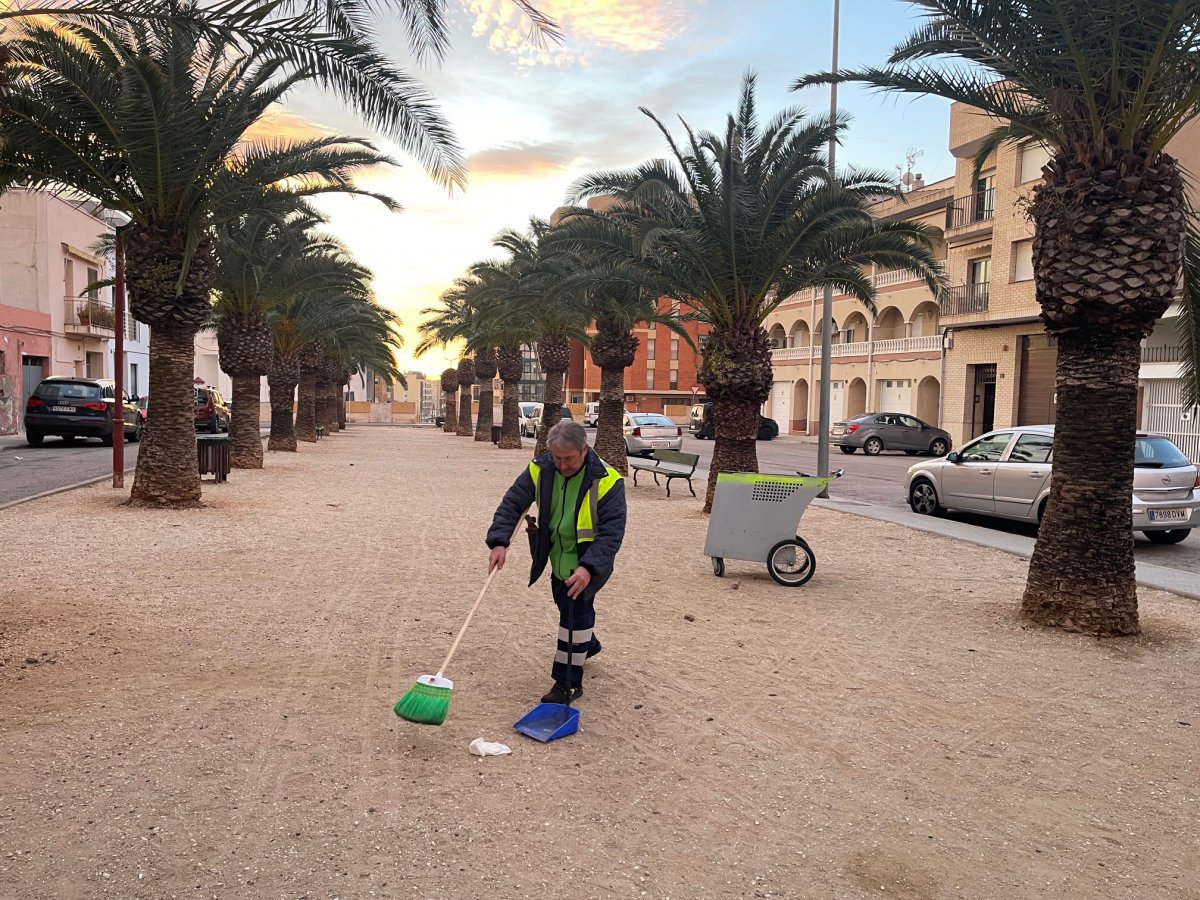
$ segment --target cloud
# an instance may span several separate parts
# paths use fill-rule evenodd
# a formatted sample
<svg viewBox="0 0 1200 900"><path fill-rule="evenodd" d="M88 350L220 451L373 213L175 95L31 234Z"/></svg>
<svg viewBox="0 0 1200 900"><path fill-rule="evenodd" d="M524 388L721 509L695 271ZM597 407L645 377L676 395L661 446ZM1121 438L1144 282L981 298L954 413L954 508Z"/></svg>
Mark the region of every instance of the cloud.
<svg viewBox="0 0 1200 900"><path fill-rule="evenodd" d="M278 106L272 106L248 128L243 137L250 141L270 142L274 143L282 141L295 142L308 140L333 134L328 128L315 124L297 113Z"/></svg>
<svg viewBox="0 0 1200 900"><path fill-rule="evenodd" d="M551 177L565 171L576 156L576 149L565 143L550 143L544 144L518 143L483 150L471 155L467 161L469 175L473 182L479 179L495 178Z"/></svg>
<svg viewBox="0 0 1200 900"><path fill-rule="evenodd" d="M621 53L639 53L660 49L684 31L694 21L695 5L703 5L703 0L628 0L539 0L537 8L556 22L564 33L563 44L539 46L530 39L530 21L512 0L466 0L467 11L473 18L472 35L486 38L489 50L515 57L524 65L559 67L587 64L596 50L606 50Z"/></svg>

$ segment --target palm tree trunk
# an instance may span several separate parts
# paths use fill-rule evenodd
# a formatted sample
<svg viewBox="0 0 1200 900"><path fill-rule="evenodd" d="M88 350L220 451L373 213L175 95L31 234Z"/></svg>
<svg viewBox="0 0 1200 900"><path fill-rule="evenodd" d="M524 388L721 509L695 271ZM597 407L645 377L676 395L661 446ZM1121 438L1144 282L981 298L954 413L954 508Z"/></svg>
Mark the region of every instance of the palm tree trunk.
<svg viewBox="0 0 1200 900"><path fill-rule="evenodd" d="M316 373L310 370L306 371L302 369L299 379L299 386L296 417L295 434L297 440L315 443L317 439L316 426L317 422L316 413Z"/></svg>
<svg viewBox="0 0 1200 900"><path fill-rule="evenodd" d="M1038 534L1022 602L1022 616L1036 623L1101 636L1133 635L1139 632L1130 498L1132 494L1140 341L1138 336L1091 332L1066 334L1059 336L1056 385L1058 399L1053 451L1054 473L1047 509Z"/></svg>
<svg viewBox="0 0 1200 900"><path fill-rule="evenodd" d="M475 375L480 387L479 409L473 439L478 442L490 442L494 418L494 400L493 393L494 381L497 371L497 361L495 348L489 347L475 351Z"/></svg>
<svg viewBox="0 0 1200 900"><path fill-rule="evenodd" d="M623 434L624 388L625 368L603 368L601 372L599 410L599 418L594 445L595 452L607 463L623 475L628 476L627 451Z"/></svg>
<svg viewBox="0 0 1200 900"><path fill-rule="evenodd" d="M321 375L318 375L315 383L314 394L314 426L318 425L324 426L328 419L328 397L327 384Z"/></svg>
<svg viewBox="0 0 1200 900"><path fill-rule="evenodd" d="M458 436L472 436L474 431L472 421L473 417L472 408L472 383L460 383L460 390L458 414L458 423L456 432Z"/></svg>
<svg viewBox="0 0 1200 900"><path fill-rule="evenodd" d="M273 451L296 452L297 446L293 417L293 405L298 379L295 361L285 360L274 362L268 376L271 410L270 434L267 449Z"/></svg>
<svg viewBox="0 0 1200 900"><path fill-rule="evenodd" d="M346 415L345 397L346 391L345 389L348 382L348 375L343 371L342 379L337 388L337 419L340 430L345 430L347 422Z"/></svg>
<svg viewBox="0 0 1200 900"><path fill-rule="evenodd" d="M258 469L263 467L263 450L259 427L259 408L260 378L257 374L232 376L232 394L234 402L231 421L231 465L235 468Z"/></svg>
<svg viewBox="0 0 1200 900"><path fill-rule="evenodd" d="M150 329L150 358L155 361L150 370L149 383L154 409L140 450L129 504L135 506L180 508L200 506L201 488L198 466L192 383L195 357L194 328L160 323ZM114 434L114 439L121 440L119 428Z"/></svg>
<svg viewBox="0 0 1200 900"><path fill-rule="evenodd" d="M497 349L498 372L502 380L503 389L502 398L502 426L498 449L522 449L523 443L520 431L519 383L523 372L523 356L520 347L504 346Z"/></svg>
<svg viewBox="0 0 1200 900"><path fill-rule="evenodd" d="M537 438L534 455L538 456L546 451L549 430L562 419L561 409L563 405L565 370L546 370L542 418L537 431Z"/></svg>
<svg viewBox="0 0 1200 900"><path fill-rule="evenodd" d="M457 434L457 390L454 392L445 393L445 402L444 411L445 421L443 427L443 432L449 434Z"/></svg>
<svg viewBox="0 0 1200 900"><path fill-rule="evenodd" d="M718 472L758 472L756 448L758 418L761 402L726 401L714 401L715 441L703 512L711 512Z"/></svg>

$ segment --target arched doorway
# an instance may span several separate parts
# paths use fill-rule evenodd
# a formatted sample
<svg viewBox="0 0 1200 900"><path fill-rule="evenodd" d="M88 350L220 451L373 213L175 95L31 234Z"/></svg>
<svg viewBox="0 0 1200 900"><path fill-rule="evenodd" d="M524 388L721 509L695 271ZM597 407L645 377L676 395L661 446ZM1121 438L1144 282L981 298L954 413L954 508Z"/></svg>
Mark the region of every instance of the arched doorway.
<svg viewBox="0 0 1200 900"><path fill-rule="evenodd" d="M865 381L861 378L854 378L849 385L847 395L847 401L846 418L851 418L866 413L866 402L867 390Z"/></svg>
<svg viewBox="0 0 1200 900"><path fill-rule="evenodd" d="M879 341L903 339L906 335L904 318L896 307L888 307L879 312L875 320L874 339Z"/></svg>
<svg viewBox="0 0 1200 900"><path fill-rule="evenodd" d="M793 324L790 334L789 345L793 347L806 347L811 345L811 336L808 325L803 319Z"/></svg>
<svg viewBox="0 0 1200 900"><path fill-rule="evenodd" d="M919 305L913 312L910 320L911 336L916 337L932 336L938 334L940 321L940 308L936 303L926 302Z"/></svg>
<svg viewBox="0 0 1200 900"><path fill-rule="evenodd" d="M768 334L770 345L772 349L779 349L787 346L787 342L786 333L782 325L777 323L771 327Z"/></svg>
<svg viewBox="0 0 1200 900"><path fill-rule="evenodd" d="M809 396L809 387L806 379L801 379L794 384L791 428L786 428L785 423L779 422L780 429L795 433L808 434Z"/></svg>
<svg viewBox="0 0 1200 900"><path fill-rule="evenodd" d="M927 376L919 382L917 393L917 403L916 416L927 423L940 426L939 417L940 393L940 384L934 376Z"/></svg>

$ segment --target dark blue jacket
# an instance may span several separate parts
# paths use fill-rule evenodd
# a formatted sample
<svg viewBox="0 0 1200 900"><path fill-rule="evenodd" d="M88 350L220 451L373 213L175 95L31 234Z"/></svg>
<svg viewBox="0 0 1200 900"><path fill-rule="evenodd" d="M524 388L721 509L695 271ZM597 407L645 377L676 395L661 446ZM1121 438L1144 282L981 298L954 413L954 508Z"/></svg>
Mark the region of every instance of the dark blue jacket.
<svg viewBox="0 0 1200 900"><path fill-rule="evenodd" d="M627 511L623 479L617 482L599 501L596 514L594 541L579 545L579 563L593 576L589 589L599 590L612 574L615 557L624 538ZM527 466L507 492L498 507L486 539L487 547L508 546L519 518L533 502L536 490ZM548 562L551 542L550 524L553 480L556 473L551 452L547 451L533 461L540 466L539 507L537 511L538 529L536 540L531 542L532 562L529 585L533 585L543 572ZM574 512L576 517L592 483L606 476L606 465L590 447L584 465L584 477Z"/></svg>

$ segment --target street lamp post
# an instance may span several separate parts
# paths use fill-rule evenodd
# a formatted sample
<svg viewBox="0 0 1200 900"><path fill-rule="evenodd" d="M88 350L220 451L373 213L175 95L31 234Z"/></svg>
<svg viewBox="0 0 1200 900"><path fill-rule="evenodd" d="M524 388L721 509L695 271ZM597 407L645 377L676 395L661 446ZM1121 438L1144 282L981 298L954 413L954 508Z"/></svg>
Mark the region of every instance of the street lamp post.
<svg viewBox="0 0 1200 900"><path fill-rule="evenodd" d="M831 402L830 396L832 309L833 286L828 282L824 287L822 310L821 353L819 401L817 474L824 475L829 473L829 442ZM832 72L837 73L838 67L840 0L834 0L833 13ZM831 133L828 150L828 170L831 186L836 174L835 163L836 141L836 130ZM831 128L835 122L837 113L837 81L831 83L830 104ZM819 496L828 496L828 491L825 487Z"/></svg>

